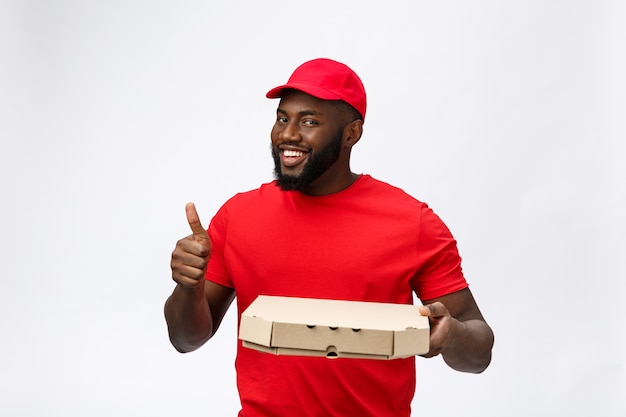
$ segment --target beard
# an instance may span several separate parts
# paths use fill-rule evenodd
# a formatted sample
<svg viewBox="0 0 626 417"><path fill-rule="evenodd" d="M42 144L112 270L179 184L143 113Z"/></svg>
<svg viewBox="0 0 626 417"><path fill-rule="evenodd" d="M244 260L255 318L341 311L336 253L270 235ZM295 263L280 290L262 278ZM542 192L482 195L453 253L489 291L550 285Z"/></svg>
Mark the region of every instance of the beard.
<svg viewBox="0 0 626 417"><path fill-rule="evenodd" d="M284 191L294 190L299 191L303 191L316 180L324 174L339 158L341 152L343 135L343 129L340 129L334 136L328 144L318 151L310 153L309 158L300 174L296 176L282 174L280 157L279 153L275 147L271 146L273 160L275 165L274 172L274 176L280 189Z"/></svg>

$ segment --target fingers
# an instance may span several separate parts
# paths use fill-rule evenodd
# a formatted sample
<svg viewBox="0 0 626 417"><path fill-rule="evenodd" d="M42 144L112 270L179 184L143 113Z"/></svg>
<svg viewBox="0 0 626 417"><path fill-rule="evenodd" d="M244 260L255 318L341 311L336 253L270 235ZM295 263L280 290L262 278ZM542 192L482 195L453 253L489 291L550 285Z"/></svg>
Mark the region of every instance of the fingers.
<svg viewBox="0 0 626 417"><path fill-rule="evenodd" d="M208 235L206 230L201 223L195 207L194 203L190 202L191 203L187 203L185 208L186 212L187 220L192 231L194 240L201 243L204 243L209 241Z"/></svg>
<svg viewBox="0 0 626 417"><path fill-rule="evenodd" d="M190 267L190 266L183 265L173 269L172 278L176 283L186 287L195 287L203 281L204 277L204 272L202 269Z"/></svg>
<svg viewBox="0 0 626 417"><path fill-rule="evenodd" d="M444 304L440 302L437 302L419 307L419 311L422 316L428 316L432 318L438 318L446 316L450 314Z"/></svg>
<svg viewBox="0 0 626 417"><path fill-rule="evenodd" d="M434 303L419 307L419 312L422 316L426 316L429 318L430 328L430 348L428 353L420 356L428 358L436 356L440 354L446 345L450 334L450 327L452 318L444 304L440 302L434 302Z"/></svg>
<svg viewBox="0 0 626 417"><path fill-rule="evenodd" d="M170 267L172 271L172 277L175 282L184 286L197 286L204 277L210 254L209 249L193 239L193 234L186 238L179 240L172 254Z"/></svg>
<svg viewBox="0 0 626 417"><path fill-rule="evenodd" d="M177 283L186 287L194 287L201 283L204 278L209 258L211 254L211 243L206 229L202 226L194 204L189 202L185 207L187 220L193 234L178 241L172 254L171 261L172 277Z"/></svg>

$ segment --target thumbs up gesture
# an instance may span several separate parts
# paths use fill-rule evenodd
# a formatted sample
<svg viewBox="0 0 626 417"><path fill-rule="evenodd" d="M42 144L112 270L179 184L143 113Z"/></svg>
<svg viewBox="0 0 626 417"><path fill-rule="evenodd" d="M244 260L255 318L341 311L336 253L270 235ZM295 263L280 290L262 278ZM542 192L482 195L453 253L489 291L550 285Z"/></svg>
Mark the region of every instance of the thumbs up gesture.
<svg viewBox="0 0 626 417"><path fill-rule="evenodd" d="M178 241L172 254L171 265L173 280L181 286L193 288L204 282L206 268L211 252L211 243L206 229L202 226L194 204L189 202L185 207L187 218L192 234Z"/></svg>

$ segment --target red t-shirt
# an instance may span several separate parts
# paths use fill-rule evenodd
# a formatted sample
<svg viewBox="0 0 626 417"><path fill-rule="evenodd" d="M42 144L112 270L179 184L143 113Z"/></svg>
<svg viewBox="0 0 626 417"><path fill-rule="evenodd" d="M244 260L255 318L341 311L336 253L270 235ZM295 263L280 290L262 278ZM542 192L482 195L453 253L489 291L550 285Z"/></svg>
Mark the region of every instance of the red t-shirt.
<svg viewBox="0 0 626 417"><path fill-rule="evenodd" d="M411 304L413 291L423 300L432 299L466 288L455 240L443 222L428 207L399 189L363 174L353 185L338 193L324 196L309 196L296 191L282 192L273 182L253 191L238 194L224 204L212 220L209 229L213 250L207 272L207 279L236 289L239 316L258 295L273 295ZM237 382L242 404L241 417L272 416L409 416L415 385L415 358L388 360L332 359L313 357L277 356L242 347L239 341L236 363Z"/></svg>

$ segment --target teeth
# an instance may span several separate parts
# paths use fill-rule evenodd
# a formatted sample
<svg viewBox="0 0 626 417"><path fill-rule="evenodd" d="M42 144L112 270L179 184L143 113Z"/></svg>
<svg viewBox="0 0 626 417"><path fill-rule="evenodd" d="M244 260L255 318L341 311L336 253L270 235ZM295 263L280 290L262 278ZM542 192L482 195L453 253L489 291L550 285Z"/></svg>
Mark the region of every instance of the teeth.
<svg viewBox="0 0 626 417"><path fill-rule="evenodd" d="M300 157L304 155L304 152L292 150L284 150L283 152L284 156L289 157Z"/></svg>

